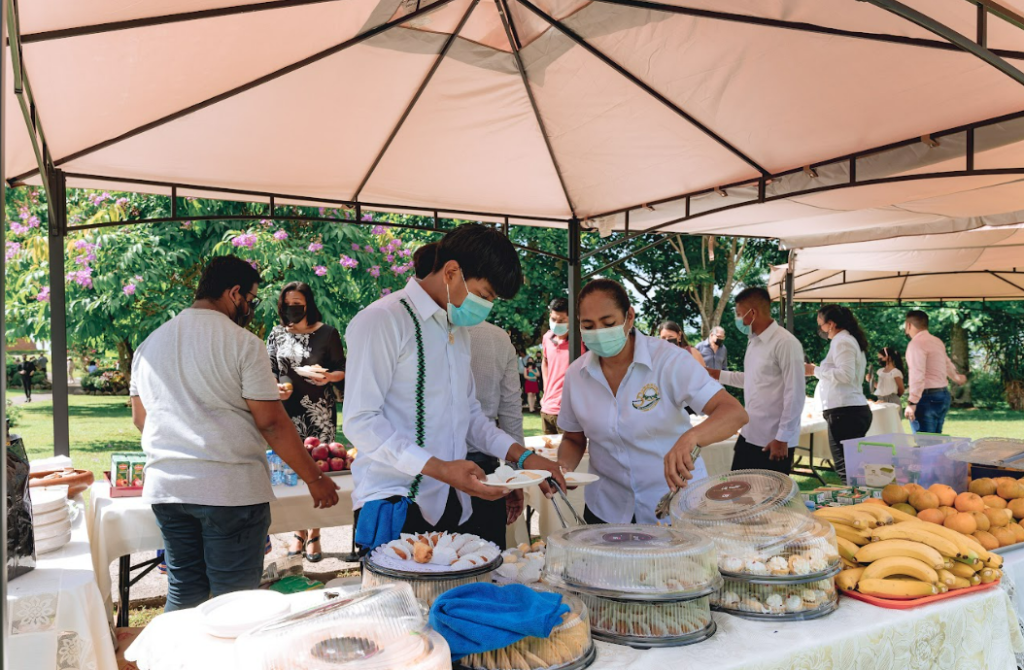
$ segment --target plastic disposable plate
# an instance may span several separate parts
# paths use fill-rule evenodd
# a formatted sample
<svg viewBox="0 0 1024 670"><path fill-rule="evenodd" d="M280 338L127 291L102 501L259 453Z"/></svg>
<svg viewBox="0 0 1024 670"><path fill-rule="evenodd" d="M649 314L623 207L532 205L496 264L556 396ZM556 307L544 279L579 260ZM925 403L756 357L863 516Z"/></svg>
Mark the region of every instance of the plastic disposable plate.
<svg viewBox="0 0 1024 670"><path fill-rule="evenodd" d="M290 612L290 605L284 594L265 590L237 592L223 595L206 602L198 608L204 627L209 634L221 638L235 638L248 631Z"/></svg>

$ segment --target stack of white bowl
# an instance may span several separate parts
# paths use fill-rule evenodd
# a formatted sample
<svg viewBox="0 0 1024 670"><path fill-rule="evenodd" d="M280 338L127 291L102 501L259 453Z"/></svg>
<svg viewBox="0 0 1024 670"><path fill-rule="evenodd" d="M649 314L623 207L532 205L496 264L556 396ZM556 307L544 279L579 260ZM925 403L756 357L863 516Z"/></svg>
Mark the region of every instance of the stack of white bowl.
<svg viewBox="0 0 1024 670"><path fill-rule="evenodd" d="M33 488L31 492L33 511L33 520L36 554L41 555L61 549L70 541L72 523L68 501L68 486L54 486L53 487Z"/></svg>

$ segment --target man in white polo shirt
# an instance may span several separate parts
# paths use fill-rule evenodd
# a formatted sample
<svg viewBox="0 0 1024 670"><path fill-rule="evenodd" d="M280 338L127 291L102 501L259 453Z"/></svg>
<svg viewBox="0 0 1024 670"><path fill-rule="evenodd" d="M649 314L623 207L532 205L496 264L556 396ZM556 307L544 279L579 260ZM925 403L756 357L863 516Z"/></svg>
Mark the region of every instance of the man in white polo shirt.
<svg viewBox="0 0 1024 670"><path fill-rule="evenodd" d="M744 402L750 421L741 431L735 447L732 469L767 469L789 474L792 467L792 449L799 444L801 421L806 395L806 384L803 349L796 337L777 324L772 317L770 296L764 288L750 287L738 293L736 300L736 328L749 337L742 372L708 369L709 374L723 383L744 388Z"/></svg>

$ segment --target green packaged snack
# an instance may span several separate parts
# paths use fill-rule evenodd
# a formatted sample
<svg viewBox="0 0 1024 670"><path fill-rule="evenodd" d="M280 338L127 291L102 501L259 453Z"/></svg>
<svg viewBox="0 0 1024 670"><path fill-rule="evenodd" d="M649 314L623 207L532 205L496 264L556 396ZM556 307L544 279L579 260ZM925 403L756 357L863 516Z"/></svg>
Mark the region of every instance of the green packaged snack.
<svg viewBox="0 0 1024 670"><path fill-rule="evenodd" d="M110 476L114 487L127 487L131 485L132 471L131 454L127 453L115 453L111 455L111 463Z"/></svg>

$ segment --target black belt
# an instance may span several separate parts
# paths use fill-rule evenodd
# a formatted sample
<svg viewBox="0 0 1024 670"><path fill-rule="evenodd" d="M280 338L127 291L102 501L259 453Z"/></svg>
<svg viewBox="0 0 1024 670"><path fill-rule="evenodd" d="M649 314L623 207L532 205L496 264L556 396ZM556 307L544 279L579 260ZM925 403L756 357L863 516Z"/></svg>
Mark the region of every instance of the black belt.
<svg viewBox="0 0 1024 670"><path fill-rule="evenodd" d="M922 393L922 395L934 394L939 393L946 392L948 389L945 387L938 388L933 388L925 389Z"/></svg>

